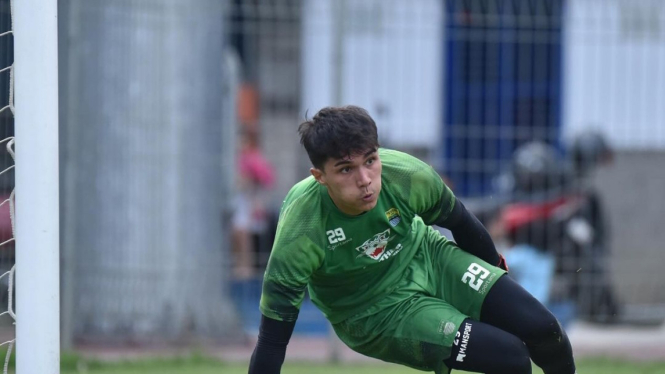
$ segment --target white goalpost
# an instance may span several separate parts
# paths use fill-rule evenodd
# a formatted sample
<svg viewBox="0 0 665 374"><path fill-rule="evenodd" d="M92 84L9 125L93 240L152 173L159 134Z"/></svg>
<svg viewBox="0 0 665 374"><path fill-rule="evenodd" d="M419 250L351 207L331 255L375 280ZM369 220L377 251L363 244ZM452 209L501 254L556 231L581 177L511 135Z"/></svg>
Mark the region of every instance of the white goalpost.
<svg viewBox="0 0 665 374"><path fill-rule="evenodd" d="M60 353L59 304L59 193L58 130L58 63L57 0L14 0L12 5L14 44L14 62L13 67L14 85L15 149L15 180L16 296L16 364L17 374L27 374L34 373L47 374L59 373Z"/></svg>

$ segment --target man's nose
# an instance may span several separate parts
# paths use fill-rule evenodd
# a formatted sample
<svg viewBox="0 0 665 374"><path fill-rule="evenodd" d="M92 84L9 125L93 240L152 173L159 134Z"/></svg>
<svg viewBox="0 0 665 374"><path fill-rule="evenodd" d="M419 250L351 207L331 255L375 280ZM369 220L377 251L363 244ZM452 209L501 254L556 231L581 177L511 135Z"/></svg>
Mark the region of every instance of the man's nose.
<svg viewBox="0 0 665 374"><path fill-rule="evenodd" d="M368 171L364 170L362 168L358 170L357 182L359 187L366 187L370 185L371 183L371 179L369 175Z"/></svg>

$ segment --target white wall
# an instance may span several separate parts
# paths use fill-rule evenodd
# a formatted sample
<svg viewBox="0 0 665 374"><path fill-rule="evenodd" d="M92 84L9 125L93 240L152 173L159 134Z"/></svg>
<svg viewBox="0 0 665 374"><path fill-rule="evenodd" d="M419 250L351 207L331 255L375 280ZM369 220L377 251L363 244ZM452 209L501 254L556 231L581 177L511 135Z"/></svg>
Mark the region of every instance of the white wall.
<svg viewBox="0 0 665 374"><path fill-rule="evenodd" d="M442 122L443 26L443 7L440 1L426 0L415 2L407 0L341 0L337 2L325 0L306 0L303 10L303 66L302 115L307 111L310 117L323 106L343 104L354 104L366 108L378 123L381 143L392 145L434 148L440 143ZM344 30L336 30L334 22L339 6L343 7ZM335 53L338 45L342 46L340 55Z"/></svg>
<svg viewBox="0 0 665 374"><path fill-rule="evenodd" d="M569 0L564 30L564 99L563 127L565 136L570 136L583 129L591 127L602 129L614 147L622 149L665 149L665 67L665 2L658 0L622 1L612 0L595 0L583 1Z"/></svg>

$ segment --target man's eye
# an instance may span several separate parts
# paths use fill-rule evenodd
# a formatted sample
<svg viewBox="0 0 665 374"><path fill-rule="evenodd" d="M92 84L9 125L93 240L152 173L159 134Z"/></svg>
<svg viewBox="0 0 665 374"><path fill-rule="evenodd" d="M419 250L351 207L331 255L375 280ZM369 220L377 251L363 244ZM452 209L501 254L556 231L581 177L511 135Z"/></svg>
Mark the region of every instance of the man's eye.
<svg viewBox="0 0 665 374"><path fill-rule="evenodd" d="M351 168L349 167L345 167L341 169L340 170L341 173L346 173L350 172Z"/></svg>
<svg viewBox="0 0 665 374"><path fill-rule="evenodd" d="M374 163L375 162L375 158L371 158L367 160L366 163L366 164L370 165Z"/></svg>

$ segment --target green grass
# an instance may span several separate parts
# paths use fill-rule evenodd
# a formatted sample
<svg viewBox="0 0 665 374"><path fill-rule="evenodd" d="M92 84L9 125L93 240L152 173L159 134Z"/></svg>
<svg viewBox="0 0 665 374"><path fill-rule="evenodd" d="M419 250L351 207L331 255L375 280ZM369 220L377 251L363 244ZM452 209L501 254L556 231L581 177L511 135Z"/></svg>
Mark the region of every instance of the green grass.
<svg viewBox="0 0 665 374"><path fill-rule="evenodd" d="M247 374L247 364L227 364L201 356L182 358L146 360L131 362L107 363L82 359L75 356L64 356L62 360L62 367L61 374L192 374ZM288 363L283 367L282 374L332 374L336 373L351 374L414 374L422 372L395 365L383 364L378 365L366 364L342 364L338 365L299 363ZM620 360L602 359L585 359L578 363L578 374L665 374L665 361L659 362L633 362ZM543 374L539 369L535 369L533 374ZM454 371L461 374L466 372Z"/></svg>
<svg viewBox="0 0 665 374"><path fill-rule="evenodd" d="M62 355L61 362L61 374L247 374L247 364L229 363L223 363L217 360L199 355L194 355L189 357L161 359L147 359L138 361L116 362L112 363L86 359L73 355ZM423 372L391 364L342 364L338 365L301 363L286 363L281 372L286 374L414 374ZM597 359L586 359L578 361L578 374L665 374L665 360L656 362L635 362L624 360L601 358ZM541 370L534 368L533 374L542 374ZM453 374L467 374L469 373L454 370Z"/></svg>

